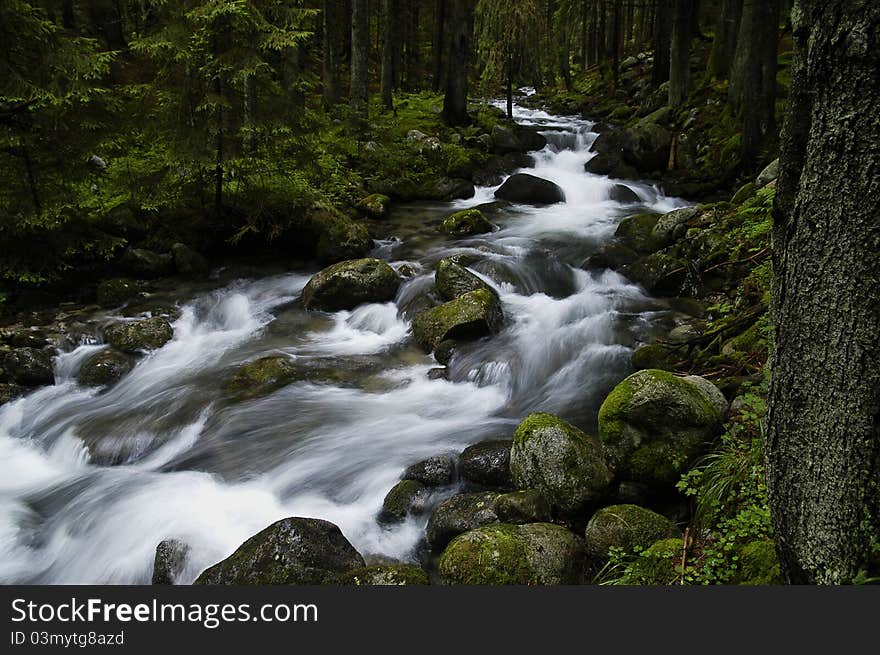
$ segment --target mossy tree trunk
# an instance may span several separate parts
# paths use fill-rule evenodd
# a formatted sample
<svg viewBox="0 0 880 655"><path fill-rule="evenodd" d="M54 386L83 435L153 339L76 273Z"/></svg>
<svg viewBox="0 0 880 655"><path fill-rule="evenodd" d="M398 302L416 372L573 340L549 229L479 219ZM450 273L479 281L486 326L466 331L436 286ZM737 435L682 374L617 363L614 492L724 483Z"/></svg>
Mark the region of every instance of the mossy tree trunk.
<svg viewBox="0 0 880 655"><path fill-rule="evenodd" d="M773 315L775 334L766 446L769 497L777 547L785 578L791 583L850 583L862 570L877 576L877 545L880 538L880 261L880 123L877 119L880 88L880 5L875 0L799 0L792 11L796 50L790 106L782 141L781 168L774 211L773 254Z"/></svg>
<svg viewBox="0 0 880 655"><path fill-rule="evenodd" d="M669 81L669 106L675 108L680 106L687 98L690 87L690 46L692 35L692 22L693 0L673 0L672 27L670 50Z"/></svg>

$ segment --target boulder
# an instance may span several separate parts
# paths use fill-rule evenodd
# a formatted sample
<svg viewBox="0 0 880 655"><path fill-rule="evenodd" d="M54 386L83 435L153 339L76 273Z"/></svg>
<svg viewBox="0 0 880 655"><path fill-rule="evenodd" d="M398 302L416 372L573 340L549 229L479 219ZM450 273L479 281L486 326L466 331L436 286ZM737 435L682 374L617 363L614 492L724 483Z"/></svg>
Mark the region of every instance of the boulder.
<svg viewBox="0 0 880 655"><path fill-rule="evenodd" d="M437 367L433 368L428 371L427 376L429 380L449 380L449 369L445 367Z"/></svg>
<svg viewBox="0 0 880 655"><path fill-rule="evenodd" d="M547 142L546 137L535 130L520 126L509 127L501 125L495 125L492 129L491 135L492 143L492 151L497 154L505 154L540 150L546 146Z"/></svg>
<svg viewBox="0 0 880 655"><path fill-rule="evenodd" d="M33 387L54 384L54 373L51 355L46 351L30 347L26 347L8 351L3 359L3 368L14 383L28 387Z"/></svg>
<svg viewBox="0 0 880 655"><path fill-rule="evenodd" d="M611 189L609 195L610 200L623 204L637 204L641 202L640 197L628 186L621 184L615 184Z"/></svg>
<svg viewBox="0 0 880 655"><path fill-rule="evenodd" d="M620 221L614 235L628 247L640 253L650 253L658 249L658 245L654 238L653 231L661 216L653 213L645 213L627 217Z"/></svg>
<svg viewBox="0 0 880 655"><path fill-rule="evenodd" d="M321 208L317 208L309 212L308 220L309 230L315 240L315 255L321 263L328 264L365 257L373 247L373 241L366 227L355 222L340 213Z"/></svg>
<svg viewBox="0 0 880 655"><path fill-rule="evenodd" d="M513 483L510 471L510 454L513 441L506 439L484 441L467 447L459 457L459 472L461 477L469 483L483 487L502 489L512 488Z"/></svg>
<svg viewBox="0 0 880 655"><path fill-rule="evenodd" d="M628 264L632 263L640 257L637 252L631 248L621 243L611 242L603 246L596 252L587 259L586 264L588 268L610 269L617 270Z"/></svg>
<svg viewBox="0 0 880 655"><path fill-rule="evenodd" d="M484 525L498 522L498 518L494 510L494 502L499 494L492 492L483 492L457 495L447 499L435 508L427 525L427 539L433 550L438 551L457 535Z"/></svg>
<svg viewBox="0 0 880 655"><path fill-rule="evenodd" d="M172 255L168 253L161 254L145 249L130 248L125 251L119 263L132 275L143 278L157 278L170 275L174 272L174 263Z"/></svg>
<svg viewBox="0 0 880 655"><path fill-rule="evenodd" d="M118 307L134 299L140 298L143 291L143 286L140 282L127 278L112 278L114 279L105 280L98 284L96 291L96 297L98 304L103 307L112 308Z"/></svg>
<svg viewBox="0 0 880 655"><path fill-rule="evenodd" d="M163 317L153 317L147 319L115 323L106 328L104 332L105 340L116 349L126 353L137 353L141 351L160 348L173 338L173 329L169 322Z"/></svg>
<svg viewBox="0 0 880 655"><path fill-rule="evenodd" d="M302 585L336 583L344 573L366 566L365 562L336 525L323 520L307 518L287 518L274 523L246 541L229 557L204 571L193 584L200 585L270 585L285 584Z"/></svg>
<svg viewBox="0 0 880 655"><path fill-rule="evenodd" d="M627 552L633 552L634 548L645 549L660 539L681 537L681 533L669 519L657 513L634 504L623 504L602 508L593 515L587 525L585 532L585 543L587 554L594 558L602 560L607 559L609 548L614 547L620 548Z"/></svg>
<svg viewBox="0 0 880 655"><path fill-rule="evenodd" d="M493 231L494 227L485 217L479 209L469 209L456 212L445 218L441 224L440 229L446 234L455 237L462 237L491 232Z"/></svg>
<svg viewBox="0 0 880 655"><path fill-rule="evenodd" d="M667 538L654 543L631 562L627 568L624 582L628 585L658 586L665 585L670 585L680 580L679 568L683 547L682 538Z"/></svg>
<svg viewBox="0 0 880 655"><path fill-rule="evenodd" d="M454 481L455 473L455 461L451 456L445 455L431 457L416 463L406 468L402 476L402 480L413 480L421 483L429 487L437 487L449 485Z"/></svg>
<svg viewBox="0 0 880 655"><path fill-rule="evenodd" d="M431 352L442 342L448 339L472 339L496 333L501 327L503 320L503 313L498 295L486 289L479 289L465 294L453 300L419 314L413 321L412 327L415 340L426 352Z"/></svg>
<svg viewBox="0 0 880 655"><path fill-rule="evenodd" d="M308 310L333 311L351 309L363 303L377 303L393 301L400 284L400 279L394 269L385 262L377 259L368 258L341 262L324 269L312 277L302 291L302 304Z"/></svg>
<svg viewBox="0 0 880 655"><path fill-rule="evenodd" d="M660 216L652 229L651 234L652 241L658 249L666 247L672 244L683 237L687 230L687 224L700 214L700 209L697 207L685 207L687 208L678 209Z"/></svg>
<svg viewBox="0 0 880 655"><path fill-rule="evenodd" d="M495 500L494 509L496 514L501 522L513 524L521 524L547 522L552 519L552 509L546 497L541 491L534 489L528 489L499 495Z"/></svg>
<svg viewBox="0 0 880 655"><path fill-rule="evenodd" d="M543 492L554 509L565 515L573 516L587 509L604 495L612 479L612 474L605 462L599 445L593 438L559 418L545 413L535 413L528 416L517 429L511 450L510 465L514 485L520 489L537 489Z"/></svg>
<svg viewBox="0 0 880 655"><path fill-rule="evenodd" d="M380 564L366 567L347 572L339 577L338 584L352 586L392 586L429 585L429 579L424 570L416 566L408 564Z"/></svg>
<svg viewBox="0 0 880 655"><path fill-rule="evenodd" d="M444 366L448 366L454 354L455 350L458 345L458 342L452 339L447 339L436 346L433 353L436 361Z"/></svg>
<svg viewBox="0 0 880 655"><path fill-rule="evenodd" d="M171 585L176 584L177 580L183 569L191 549L189 545L182 541L175 539L169 539L161 541L156 549L152 578L152 585Z"/></svg>
<svg viewBox="0 0 880 655"><path fill-rule="evenodd" d="M661 344L650 344L641 346L635 350L631 358L631 364L636 370L653 369L672 370L681 358L676 352Z"/></svg>
<svg viewBox="0 0 880 655"><path fill-rule="evenodd" d="M627 129L623 155L624 160L641 172L665 171L668 165L672 134L665 128L650 120L644 119Z"/></svg>
<svg viewBox="0 0 880 655"><path fill-rule="evenodd" d="M450 301L466 293L482 289L491 290L488 284L450 258L444 258L437 265L435 275L435 286L441 297L445 300Z"/></svg>
<svg viewBox="0 0 880 655"><path fill-rule="evenodd" d="M458 199L467 199L472 198L475 194L475 188L472 182L468 180L457 178L442 177L426 183L418 190L418 199L446 202Z"/></svg>
<svg viewBox="0 0 880 655"><path fill-rule="evenodd" d="M458 536L444 551L439 561L439 571L446 584L485 585L548 585L575 584L580 581L584 553L581 540L563 527L546 523L535 523L523 525L499 524L482 527Z"/></svg>
<svg viewBox="0 0 880 655"><path fill-rule="evenodd" d="M731 199L731 204L740 205L753 196L756 190L756 185L752 182L748 182L738 189Z"/></svg>
<svg viewBox="0 0 880 655"><path fill-rule="evenodd" d="M611 467L624 478L657 485L671 485L678 481L681 474L721 428L726 403L721 392L706 380L695 381L696 375L683 378L662 370L648 369L635 373L616 386L603 403L598 414L600 440Z"/></svg>
<svg viewBox="0 0 880 655"><path fill-rule="evenodd" d="M378 219L383 218L387 215L391 200L387 195L374 193L360 200L356 205L356 209L362 213L372 218Z"/></svg>
<svg viewBox="0 0 880 655"><path fill-rule="evenodd" d="M667 252L655 252L621 268L621 274L643 287L650 294L660 296L677 295L681 293L683 284L687 278L688 263Z"/></svg>
<svg viewBox="0 0 880 655"><path fill-rule="evenodd" d="M778 178L780 163L778 158L777 158L761 171L755 180L755 190L765 187Z"/></svg>
<svg viewBox="0 0 880 655"><path fill-rule="evenodd" d="M210 267L208 260L202 255L183 243L176 243L171 246L171 253L177 273L184 275L198 275L206 273Z"/></svg>
<svg viewBox="0 0 880 655"><path fill-rule="evenodd" d="M134 363L130 356L110 348L106 348L88 358L81 367L77 379L80 384L86 386L101 386L110 385L116 382L133 369Z"/></svg>
<svg viewBox="0 0 880 655"><path fill-rule="evenodd" d="M398 483L389 491L384 500L382 509L379 516L379 520L384 523L390 523L402 521L409 515L419 515L427 512L427 503L430 493L425 484L416 480L404 479Z"/></svg>
<svg viewBox="0 0 880 655"><path fill-rule="evenodd" d="M248 362L239 367L236 371L225 383L225 391L239 400L251 399L267 395L297 379L298 371L288 356L269 356Z"/></svg>
<svg viewBox="0 0 880 655"><path fill-rule="evenodd" d="M522 173L518 173L509 177L494 193L495 197L513 202L540 205L559 203L565 201L565 196L563 190L553 182L533 175Z"/></svg>

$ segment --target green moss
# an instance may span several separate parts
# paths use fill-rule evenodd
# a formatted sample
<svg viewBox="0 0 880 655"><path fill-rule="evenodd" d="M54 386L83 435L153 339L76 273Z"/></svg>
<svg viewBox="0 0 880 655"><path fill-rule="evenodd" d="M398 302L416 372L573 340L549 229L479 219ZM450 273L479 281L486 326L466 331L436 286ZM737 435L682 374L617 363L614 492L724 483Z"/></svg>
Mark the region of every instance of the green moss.
<svg viewBox="0 0 880 655"><path fill-rule="evenodd" d="M623 575L613 582L617 584L628 585L669 585L678 581L681 577L680 562L683 549L682 539L668 538L656 542L638 556L625 570Z"/></svg>
<svg viewBox="0 0 880 655"><path fill-rule="evenodd" d="M295 379L297 371L289 358L284 356L270 356L251 361L241 366L227 381L224 389L238 400L250 399L266 395L291 382Z"/></svg>
<svg viewBox="0 0 880 655"><path fill-rule="evenodd" d="M445 218L441 224L441 230L445 233L451 236L460 237L489 232L493 231L493 226L478 209L469 209L457 212Z"/></svg>
<svg viewBox="0 0 880 655"><path fill-rule="evenodd" d="M457 537L447 546L440 558L438 568L445 581L450 584L479 585L524 585L533 584L537 582L529 564L526 546L517 534L515 526L507 524L497 524L468 532Z"/></svg>
<svg viewBox="0 0 880 655"><path fill-rule="evenodd" d="M631 362L634 368L638 370L645 369L652 369L671 370L679 358L675 354L671 349L661 344L651 344L639 347L633 354L631 358Z"/></svg>
<svg viewBox="0 0 880 655"><path fill-rule="evenodd" d="M630 216L624 219L619 223L615 235L630 247L641 253L652 252L658 245L655 241L652 233L661 216L655 213L647 213Z"/></svg>
<svg viewBox="0 0 880 655"><path fill-rule="evenodd" d="M773 541L769 539L764 539L745 544L739 551L738 570L734 577L733 582L740 585L757 586L781 584L782 582L780 566Z"/></svg>
<svg viewBox="0 0 880 655"><path fill-rule="evenodd" d="M607 557L610 548L615 547L631 552L635 548L647 548L656 541L666 538L680 537L680 532L670 520L655 512L633 504L623 504L606 507L596 512L590 520L585 531L587 552L594 557L602 558Z"/></svg>
<svg viewBox="0 0 880 655"><path fill-rule="evenodd" d="M160 317L154 317L138 321L119 323L113 324L105 330L105 339L113 346L122 352L131 353L136 353L140 351L160 348L173 338L173 330L167 319Z"/></svg>
<svg viewBox="0 0 880 655"><path fill-rule="evenodd" d="M422 348L429 352L447 339L462 340L475 338L497 332L501 325L503 318L499 297L490 289L480 289L465 294L449 302L421 313L413 321L413 333L416 340Z"/></svg>
<svg viewBox="0 0 880 655"><path fill-rule="evenodd" d="M386 217L391 200L388 196L382 194L374 193L364 198L356 204L356 208L369 216L375 218L381 218Z"/></svg>

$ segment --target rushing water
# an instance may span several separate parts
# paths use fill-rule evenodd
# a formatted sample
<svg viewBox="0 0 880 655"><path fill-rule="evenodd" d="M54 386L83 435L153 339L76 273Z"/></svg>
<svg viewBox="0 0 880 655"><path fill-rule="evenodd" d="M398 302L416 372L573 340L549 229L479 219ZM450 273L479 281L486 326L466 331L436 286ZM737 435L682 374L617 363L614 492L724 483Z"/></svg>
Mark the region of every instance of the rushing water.
<svg viewBox="0 0 880 655"><path fill-rule="evenodd" d="M297 302L309 272L240 279L184 302L172 342L145 358L120 383L104 393L76 385L78 367L99 345L83 345L57 358L56 383L0 408L0 581L31 583L148 583L156 545L164 538L179 538L193 547L181 582L187 582L271 522L286 516L321 517L337 524L363 555L413 559L427 519L413 519L394 527L380 526L374 518L405 465L434 454L454 453L483 438L509 436L522 416L537 409L556 413L592 431L603 395L628 372L630 349L649 334L665 309L614 272L583 270L585 258L611 237L620 218L645 207L667 212L683 203L663 196L649 185L630 183L644 204L623 206L608 199L613 181L583 172L595 134L589 122L517 108L517 120L543 129L549 145L535 156L534 174L554 181L565 190L566 203L545 207L516 206L504 212L494 233L451 243L434 229L451 210L492 200L493 188L481 188L471 201L397 207L388 221L392 238L377 244L376 255L415 272L401 288L395 303L367 305L330 315L305 313ZM427 303L436 261L452 254L467 254L469 267L499 291L507 321L502 333L459 350L450 366L450 380L428 380L427 373L436 363L413 345L408 320ZM287 354L311 373L310 381L292 384L264 398L235 404L223 397L223 380L241 363L270 354Z"/></svg>

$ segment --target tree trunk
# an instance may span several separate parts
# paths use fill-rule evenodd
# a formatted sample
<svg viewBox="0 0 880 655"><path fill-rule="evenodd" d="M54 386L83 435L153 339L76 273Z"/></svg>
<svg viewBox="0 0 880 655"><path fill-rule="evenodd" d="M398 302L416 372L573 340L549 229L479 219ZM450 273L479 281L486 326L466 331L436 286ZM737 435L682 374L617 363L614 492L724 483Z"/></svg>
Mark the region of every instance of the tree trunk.
<svg viewBox="0 0 880 655"><path fill-rule="evenodd" d="M670 50L672 23L671 19L672 15L671 6L673 0L656 0L656 4L653 37L653 49L654 59L652 71L652 84L657 87L669 80L670 64Z"/></svg>
<svg viewBox="0 0 880 655"><path fill-rule="evenodd" d="M880 127L875 110L880 102L880 5L874 0L799 0L792 14L796 51L789 110L782 142L780 175L774 211L773 252L773 313L775 340L765 448L770 506L783 575L788 582L830 584L851 582L861 571L877 576L877 555L870 555L880 533L880 289L880 149Z"/></svg>
<svg viewBox="0 0 880 655"><path fill-rule="evenodd" d="M393 110L394 66L394 54L398 37L397 32L397 18L395 10L395 0L383 0L383 15L382 30L383 39L381 59L381 87L380 91L382 104L387 110Z"/></svg>
<svg viewBox="0 0 880 655"><path fill-rule="evenodd" d="M338 103L340 98L339 69L341 64L342 36L340 28L342 9L339 0L323 0L322 6L323 48L322 76L323 80L323 100L325 107L329 108Z"/></svg>
<svg viewBox="0 0 880 655"><path fill-rule="evenodd" d="M436 0L435 7L434 23L433 46L433 73L432 86L434 91L440 91L444 86L444 76L445 64L444 55L446 44L445 32L446 12L446 0Z"/></svg>
<svg viewBox="0 0 880 655"><path fill-rule="evenodd" d="M352 0L351 38L352 42L350 102L356 118L363 120L367 118L369 95L369 25L368 0Z"/></svg>
<svg viewBox="0 0 880 655"><path fill-rule="evenodd" d="M720 14L715 29L715 35L709 62L709 70L712 75L719 79L727 78L736 48L736 42L743 5L743 0L723 0Z"/></svg>
<svg viewBox="0 0 880 655"><path fill-rule="evenodd" d="M681 105L687 98L690 88L690 44L692 36L692 18L693 0L673 0L672 32L670 48L669 91L669 106L675 108Z"/></svg>
<svg viewBox="0 0 880 655"><path fill-rule="evenodd" d="M448 30L449 38L447 51L448 61L446 78L446 90L444 100L443 116L446 123L450 125L460 125L470 123L467 111L468 82L467 77L470 54L470 40L471 28L470 15L470 0L448 0L447 7L449 18Z"/></svg>
<svg viewBox="0 0 880 655"><path fill-rule="evenodd" d="M621 8L622 0L614 0L611 31L612 35L612 44L611 48L612 56L612 70L614 87L617 87L619 83L619 70L621 43L621 35L622 25Z"/></svg>

